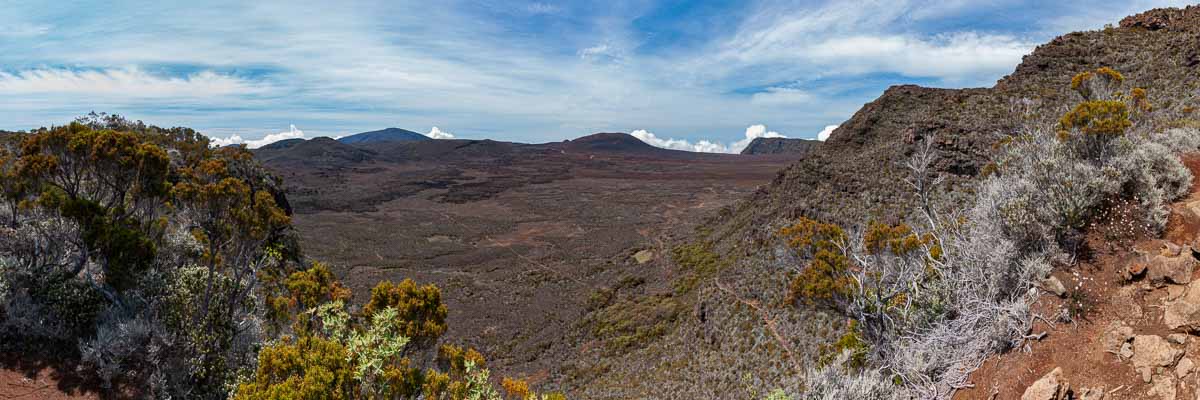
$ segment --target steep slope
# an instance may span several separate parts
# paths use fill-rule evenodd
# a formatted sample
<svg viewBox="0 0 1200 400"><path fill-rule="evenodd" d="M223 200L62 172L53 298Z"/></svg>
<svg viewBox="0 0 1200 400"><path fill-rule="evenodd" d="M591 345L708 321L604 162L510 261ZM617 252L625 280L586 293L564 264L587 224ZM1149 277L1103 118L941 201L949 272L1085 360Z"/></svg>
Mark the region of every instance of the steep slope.
<svg viewBox="0 0 1200 400"><path fill-rule="evenodd" d="M725 237L736 239L757 238L775 222L805 215L846 225L873 219L897 219L910 209L909 189L902 183L903 164L926 138L933 141L938 158L937 171L947 173L949 189L976 176L987 161L990 146L1013 131L1023 112L1044 117L1062 115L1063 108L1078 99L1068 86L1074 74L1106 65L1123 73L1132 87L1145 87L1158 110L1156 124L1176 123L1189 117L1200 85L1200 47L1195 36L1200 27L1189 22L1200 12L1200 6L1181 10L1156 10L1128 18L1119 28L1067 34L1035 49L1015 70L991 88L969 89L937 89L906 85L892 87L835 130L820 150L783 171L778 178L716 222ZM1158 27L1155 31L1141 27L1148 24ZM1158 20L1175 21L1166 26Z"/></svg>
<svg viewBox="0 0 1200 400"><path fill-rule="evenodd" d="M797 260L777 250L774 231L801 215L850 227L874 220L891 224L903 220L914 206L903 165L928 140L937 156L933 172L945 178L943 202L953 205L956 194L985 170L994 144L1013 133L1024 118L1046 119L1049 125L1080 99L1069 87L1074 74L1107 66L1124 73L1126 86L1146 88L1156 110L1147 123L1157 128L1200 125L1195 111L1200 83L1197 39L1199 7L1184 9L1156 10L1130 18L1117 28L1063 35L1036 49L1009 75L990 88L938 89L904 85L892 87L841 125L819 149L779 173L776 179L739 203L722 210L692 236L671 265L664 265L661 273L676 276L677 281L699 280L700 284L692 293L621 296L620 304L641 304L656 298L679 302L676 324L655 343L618 358L606 358L597 352L589 353L576 381L591 398L725 398L760 397L775 384L792 393L801 389L790 385L802 365L815 363L820 350L832 342L844 321L825 313L787 306L787 284ZM746 375L729 371L755 371Z"/></svg>
<svg viewBox="0 0 1200 400"><path fill-rule="evenodd" d="M814 151L819 147L822 142L817 140L778 138L755 138L740 154L746 155L767 154L797 154L804 155Z"/></svg>
<svg viewBox="0 0 1200 400"><path fill-rule="evenodd" d="M387 128L382 130L372 131L355 134L337 139L339 142L349 144L406 141L425 141L433 139L419 133L398 128Z"/></svg>

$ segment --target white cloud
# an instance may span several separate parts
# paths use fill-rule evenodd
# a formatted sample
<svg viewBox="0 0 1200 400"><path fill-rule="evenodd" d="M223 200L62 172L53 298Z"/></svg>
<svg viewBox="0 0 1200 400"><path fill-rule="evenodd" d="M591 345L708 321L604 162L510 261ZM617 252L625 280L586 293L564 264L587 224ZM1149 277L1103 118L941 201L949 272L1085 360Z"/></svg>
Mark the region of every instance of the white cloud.
<svg viewBox="0 0 1200 400"><path fill-rule="evenodd" d="M456 137L452 134L441 130L435 126L425 135L433 139L453 139Z"/></svg>
<svg viewBox="0 0 1200 400"><path fill-rule="evenodd" d="M245 140L240 136L236 134L231 135L225 138L210 138L211 145L218 147L233 144L245 144L248 148L255 149L276 142L289 139L304 138L305 134L294 125L290 125L289 131L272 134L267 135L261 139L255 140Z"/></svg>
<svg viewBox="0 0 1200 400"><path fill-rule="evenodd" d="M729 149L731 153L739 153L752 142L755 138L785 138L786 136L773 131L768 131L765 125L759 124L748 127L745 131L743 139L732 144Z"/></svg>
<svg viewBox="0 0 1200 400"><path fill-rule="evenodd" d="M561 7L555 5L542 2L536 2L528 5L526 9L529 13L534 15L547 14L555 14L561 11Z"/></svg>
<svg viewBox="0 0 1200 400"><path fill-rule="evenodd" d="M645 130L635 130L630 134L646 143L657 147L678 150L709 153L739 153L756 138L786 138L786 136L774 131L769 131L765 125L759 124L748 127L745 131L743 139L727 145L718 141L700 140L694 143L684 139L660 138L654 134Z"/></svg>
<svg viewBox="0 0 1200 400"><path fill-rule="evenodd" d="M992 75L1010 72L1036 45L1008 35L993 35L970 32L961 32L949 35L925 38L898 35L894 36L857 36L833 38L810 47L805 54L816 61L831 65L842 65L849 72L890 72L903 74L907 76L934 77L949 80L959 80L984 75Z"/></svg>
<svg viewBox="0 0 1200 400"><path fill-rule="evenodd" d="M814 8L807 5L768 3L742 22L734 35L716 45L707 63L699 62L721 76L754 73L767 82L808 77L850 76L873 73L892 73L913 77L935 78L956 85L989 83L1009 72L1041 41L1007 34L983 33L971 29L925 33L910 28L918 21L930 18L942 18L963 10L965 4L944 4L922 1L882 1L850 7L837 1Z"/></svg>
<svg viewBox="0 0 1200 400"><path fill-rule="evenodd" d="M580 58L586 61L597 63L618 63L622 62L624 57L621 49L614 45L607 43L603 43L597 45L579 50L578 54Z"/></svg>
<svg viewBox="0 0 1200 400"><path fill-rule="evenodd" d="M44 35L50 32L51 28L49 25L21 23L6 27L0 31L0 37L19 38L26 38L40 36Z"/></svg>
<svg viewBox="0 0 1200 400"><path fill-rule="evenodd" d="M813 100L813 96L807 92L796 88L776 87L772 87L763 92L756 93L751 96L752 103L763 105L792 105L808 103Z"/></svg>
<svg viewBox="0 0 1200 400"><path fill-rule="evenodd" d="M840 126L838 125L827 125L822 131L817 134L817 140L822 141L827 140L834 130Z"/></svg>
<svg viewBox="0 0 1200 400"><path fill-rule="evenodd" d="M233 134L225 138L215 137L210 137L210 145L214 147L223 147L228 145L239 144L245 143L245 140L240 136L236 134Z"/></svg>
<svg viewBox="0 0 1200 400"><path fill-rule="evenodd" d="M120 68L89 70L74 70L62 68L27 69L16 72L0 72L0 94L38 95L59 94L111 96L125 98L200 98L217 96L251 94L262 91L262 86L231 76L205 71L181 77L166 77L150 74L137 68Z"/></svg>
<svg viewBox="0 0 1200 400"><path fill-rule="evenodd" d="M631 135L646 143L657 147L676 150L710 153L730 153L729 148L721 143L704 140L694 143L681 139L663 139L648 131L639 129L631 132Z"/></svg>

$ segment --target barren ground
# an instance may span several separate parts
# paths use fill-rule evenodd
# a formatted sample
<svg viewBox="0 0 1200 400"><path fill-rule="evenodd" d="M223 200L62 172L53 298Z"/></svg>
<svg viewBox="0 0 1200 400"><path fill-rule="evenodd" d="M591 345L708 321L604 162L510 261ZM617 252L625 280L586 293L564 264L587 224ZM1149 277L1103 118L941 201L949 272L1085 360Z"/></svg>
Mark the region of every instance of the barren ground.
<svg viewBox="0 0 1200 400"><path fill-rule="evenodd" d="M541 149L490 149L483 155L371 160L356 163L308 162L266 157L266 165L285 179L305 254L332 264L361 300L378 281L409 279L438 285L450 310L446 341L474 345L489 356L489 365L499 373L530 377L533 383L560 381L559 366L593 339L584 322L589 295L622 281L669 289L669 278L657 267L674 235L687 235L703 217L768 183L795 156L688 156L616 151L562 151ZM651 259L639 264L632 255L650 249Z"/></svg>

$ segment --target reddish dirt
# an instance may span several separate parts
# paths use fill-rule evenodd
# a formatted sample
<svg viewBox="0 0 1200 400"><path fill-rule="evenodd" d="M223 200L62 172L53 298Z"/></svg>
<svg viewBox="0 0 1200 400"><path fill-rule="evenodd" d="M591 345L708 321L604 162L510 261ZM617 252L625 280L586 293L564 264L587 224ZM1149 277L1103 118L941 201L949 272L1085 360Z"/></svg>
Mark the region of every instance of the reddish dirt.
<svg viewBox="0 0 1200 400"><path fill-rule="evenodd" d="M1200 155L1189 155L1183 160L1196 177L1190 197L1172 205L1170 218L1162 239L1147 237L1125 219L1113 217L1090 228L1079 263L1070 267L1057 267L1053 275L1059 278L1070 292L1078 290L1086 295L1061 299L1044 293L1033 308L1050 321L1069 302L1082 303L1087 316L1074 322L1049 324L1041 318L1035 322L1031 334L1046 333L1042 340L1028 342L1024 347L989 359L970 377L969 387L959 391L953 398L963 400L993 400L1020 399L1025 389L1055 368L1061 368L1072 389L1104 387L1106 400L1147 398L1151 384L1144 383L1129 361L1123 361L1116 355L1106 351L1101 341L1110 324L1120 321L1133 328L1135 335L1167 335L1172 333L1162 322L1162 303L1173 287L1156 288L1142 281L1124 282L1119 273L1135 257L1134 250L1157 252L1165 240L1180 244L1191 244L1200 230L1200 217L1186 207L1187 203L1200 200ZM1178 399L1196 399L1197 373L1180 380ZM1187 341L1186 354L1194 359L1200 354L1200 343L1193 337ZM1192 279L1200 279L1200 271L1195 271ZM1122 237L1130 232L1134 235Z"/></svg>
<svg viewBox="0 0 1200 400"><path fill-rule="evenodd" d="M0 399L32 399L63 400L102 399L98 388L94 382L83 379L75 373L75 368L72 364L56 361L32 360L27 357L19 358L10 354L0 354Z"/></svg>

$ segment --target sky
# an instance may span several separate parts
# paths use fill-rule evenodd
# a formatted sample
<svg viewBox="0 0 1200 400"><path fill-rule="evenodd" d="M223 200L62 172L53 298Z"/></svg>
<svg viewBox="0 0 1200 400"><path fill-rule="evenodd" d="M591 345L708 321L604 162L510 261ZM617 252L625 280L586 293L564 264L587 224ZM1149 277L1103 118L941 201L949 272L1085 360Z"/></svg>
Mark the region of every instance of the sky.
<svg viewBox="0 0 1200 400"><path fill-rule="evenodd" d="M1098 29L1125 16L1156 7L1185 5L1177 1L856 1L519 1L355 1L322 2L270 1L57 1L0 0L0 129L21 130L64 123L91 111L114 113L156 125L192 127L221 142L257 145L289 137L338 136L396 126L442 138L481 138L536 143L565 140L597 132L628 132L653 145L689 150L735 152L755 137L818 138L895 83L953 88L991 86L1038 45L1066 32Z"/></svg>

